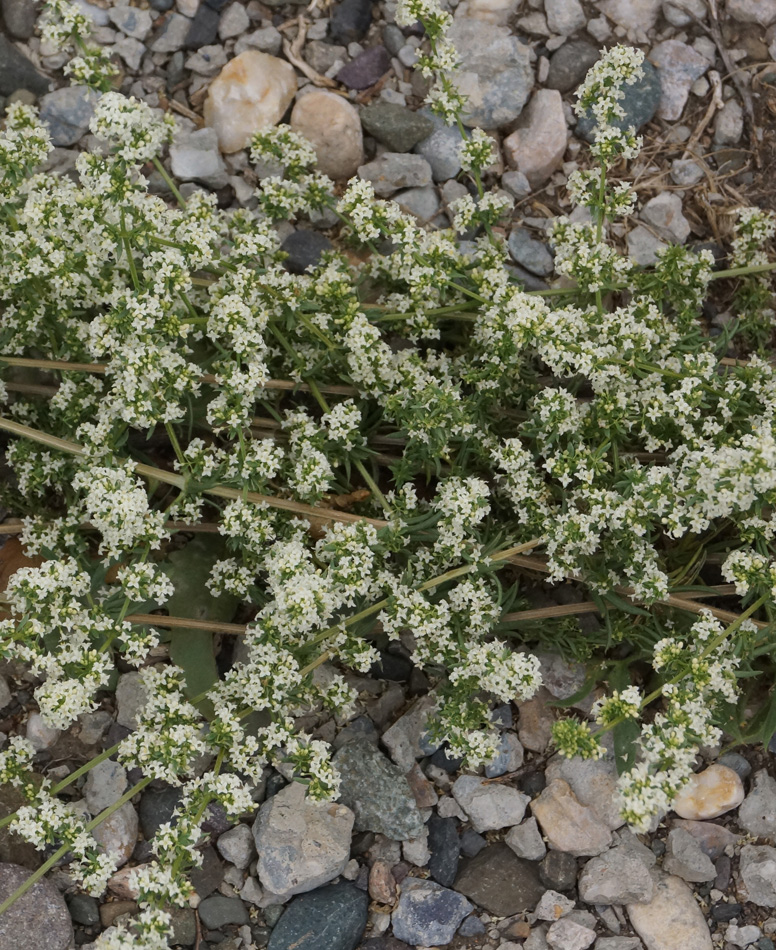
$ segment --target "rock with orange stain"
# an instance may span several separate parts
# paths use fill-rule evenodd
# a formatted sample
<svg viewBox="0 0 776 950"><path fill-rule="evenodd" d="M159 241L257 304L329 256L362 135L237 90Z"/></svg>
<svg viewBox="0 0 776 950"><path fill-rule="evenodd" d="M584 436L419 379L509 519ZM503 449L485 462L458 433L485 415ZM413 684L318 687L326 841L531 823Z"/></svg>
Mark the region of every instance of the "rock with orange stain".
<svg viewBox="0 0 776 950"><path fill-rule="evenodd" d="M673 809L681 818L693 820L713 819L728 812L742 803L745 795L742 781L736 772L725 766L715 763L704 770L691 776L688 782L680 790L673 803Z"/></svg>
<svg viewBox="0 0 776 950"><path fill-rule="evenodd" d="M257 131L277 124L291 103L297 90L297 80L293 67L287 62L276 57L254 50L247 50L227 63L210 86L204 108L205 124L215 129L221 152L232 153L247 147Z"/></svg>

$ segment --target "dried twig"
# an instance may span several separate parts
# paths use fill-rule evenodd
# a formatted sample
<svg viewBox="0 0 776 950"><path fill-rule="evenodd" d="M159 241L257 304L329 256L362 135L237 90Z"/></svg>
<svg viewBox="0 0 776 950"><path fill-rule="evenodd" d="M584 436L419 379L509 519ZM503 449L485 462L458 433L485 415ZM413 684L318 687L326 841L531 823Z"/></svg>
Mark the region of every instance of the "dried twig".
<svg viewBox="0 0 776 950"><path fill-rule="evenodd" d="M317 86L329 89L337 89L337 82L324 76L312 68L301 56L302 49L309 24L301 13L296 21L299 31L291 44L284 36L282 41L284 53L288 60ZM290 25L286 22L281 29Z"/></svg>
<svg viewBox="0 0 776 950"><path fill-rule="evenodd" d="M722 87L720 77L718 72L714 70L710 70L708 76L712 86L712 97L708 107L704 115L686 144L682 158L687 159L691 156L695 147L712 118L717 110L722 108L724 104L722 97Z"/></svg>

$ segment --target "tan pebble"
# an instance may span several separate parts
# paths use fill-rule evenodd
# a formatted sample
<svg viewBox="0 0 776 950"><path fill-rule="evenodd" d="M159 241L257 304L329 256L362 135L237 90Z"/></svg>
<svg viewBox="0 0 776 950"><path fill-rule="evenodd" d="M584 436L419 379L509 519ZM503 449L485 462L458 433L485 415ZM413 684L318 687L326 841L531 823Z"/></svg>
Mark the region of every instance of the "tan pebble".
<svg viewBox="0 0 776 950"><path fill-rule="evenodd" d="M673 810L682 818L693 820L704 820L716 818L728 812L742 803L745 796L743 784L737 773L728 767L715 763L704 770L691 776L687 784L680 790L673 803Z"/></svg>

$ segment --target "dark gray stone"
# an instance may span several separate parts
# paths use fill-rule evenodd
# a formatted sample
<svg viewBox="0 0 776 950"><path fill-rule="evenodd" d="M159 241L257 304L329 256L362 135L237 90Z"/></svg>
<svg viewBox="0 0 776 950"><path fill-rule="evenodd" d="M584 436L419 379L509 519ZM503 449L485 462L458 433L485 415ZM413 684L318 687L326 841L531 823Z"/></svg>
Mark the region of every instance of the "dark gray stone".
<svg viewBox="0 0 776 950"><path fill-rule="evenodd" d="M173 812L181 800L181 792L179 788L169 787L158 790L147 790L143 793L138 810L140 826L144 837L149 841L162 824L173 821Z"/></svg>
<svg viewBox="0 0 776 950"><path fill-rule="evenodd" d="M372 0L342 0L336 6L330 20L329 29L331 37L338 43L347 44L354 41L358 41L365 36L372 22Z"/></svg>
<svg viewBox="0 0 776 950"><path fill-rule="evenodd" d="M149 6L154 10L160 12L166 12L172 8L174 0L149 0Z"/></svg>
<svg viewBox="0 0 776 950"><path fill-rule="evenodd" d="M464 863L455 883L455 889L491 913L501 917L506 917L532 910L542 896L545 890L540 881L536 863L526 861L517 857L508 846L500 842L485 849L476 856Z"/></svg>
<svg viewBox="0 0 776 950"><path fill-rule="evenodd" d="M532 234L527 229L518 227L511 232L508 241L508 248L511 255L517 264L521 265L533 274L542 277L550 276L554 269L554 259L546 244L533 238Z"/></svg>
<svg viewBox="0 0 776 950"><path fill-rule="evenodd" d="M405 878L398 905L392 916L393 932L399 939L416 946L438 946L450 943L462 921L474 908L461 894L428 880Z"/></svg>
<svg viewBox="0 0 776 950"><path fill-rule="evenodd" d="M371 939L360 945L359 950L412 950L405 942L401 941L394 937L390 936L382 936Z"/></svg>
<svg viewBox="0 0 776 950"><path fill-rule="evenodd" d="M365 50L353 60L342 68L336 76L337 80L349 88L359 90L368 88L375 84L390 68L391 64L389 55L384 46L378 45Z"/></svg>
<svg viewBox="0 0 776 950"><path fill-rule="evenodd" d="M430 760L431 764L452 774L458 771L461 765L463 760L459 758L448 757L448 753L447 748L443 747L438 749L431 755Z"/></svg>
<svg viewBox="0 0 776 950"><path fill-rule="evenodd" d="M432 815L427 824L428 832L427 846L431 852L431 857L428 863L428 868L432 878L438 883L446 887L451 887L454 883L458 868L461 848L460 840L454 818L441 818L437 815Z"/></svg>
<svg viewBox="0 0 776 950"><path fill-rule="evenodd" d="M97 900L92 896L85 894L78 893L71 896L68 901L68 909L71 917L74 922L85 926L92 926L100 923L99 906Z"/></svg>
<svg viewBox="0 0 776 950"><path fill-rule="evenodd" d="M238 898L230 898L218 893L201 900L198 909L198 914L204 926L211 930L217 930L230 924L241 925L249 923L249 914L243 902Z"/></svg>
<svg viewBox="0 0 776 950"><path fill-rule="evenodd" d="M472 858L481 852L487 845L487 841L482 835L470 828L463 833L460 840L461 850L465 857Z"/></svg>
<svg viewBox="0 0 776 950"><path fill-rule="evenodd" d="M458 931L458 935L463 937L476 936L482 935L486 932L486 928L482 920L475 915L471 915L465 918Z"/></svg>
<svg viewBox="0 0 776 950"><path fill-rule="evenodd" d="M614 125L622 129L633 126L638 130L654 117L661 100L661 86L658 71L651 63L645 60L643 64L644 75L642 79L633 84L624 86L624 97L618 101L625 113L623 118L615 121ZM589 142L593 142L595 124L591 114L587 113L579 118L575 130L575 135L585 138Z"/></svg>
<svg viewBox="0 0 776 950"><path fill-rule="evenodd" d="M369 898L365 892L348 882L339 882L295 897L289 904L273 931L267 950L352 950L356 949L364 933L367 922Z"/></svg>
<svg viewBox="0 0 776 950"><path fill-rule="evenodd" d="M571 91L580 85L590 67L598 61L599 55L597 47L584 40L571 40L562 45L551 57L549 71L545 86L551 89L555 89L563 93Z"/></svg>
<svg viewBox="0 0 776 950"><path fill-rule="evenodd" d="M0 95L8 95L20 89L25 89L37 95L43 95L49 88L49 79L39 72L28 58L21 53L6 36L0 33Z"/></svg>
<svg viewBox="0 0 776 950"><path fill-rule="evenodd" d="M333 244L328 238L316 231L301 229L290 234L282 243L281 249L289 255L284 263L287 270L295 274L303 274L309 266L314 266L318 264L323 253L333 249Z"/></svg>
<svg viewBox="0 0 776 950"><path fill-rule="evenodd" d="M73 939L73 930L71 918L62 895L50 881L43 879L35 884L0 916L0 949L5 950L68 950ZM6 901L30 876L30 871L16 864L0 864L0 902Z"/></svg>
<svg viewBox="0 0 776 950"><path fill-rule="evenodd" d="M55 146L69 146L77 143L86 132L100 94L85 86L66 86L46 95L42 98L40 106L40 118L49 130L52 142Z"/></svg>
<svg viewBox="0 0 776 950"><path fill-rule="evenodd" d="M223 881L223 866L215 850L211 845L203 850L203 861L201 866L193 869L190 873L190 880L192 885L200 898L204 899L215 891Z"/></svg>
<svg viewBox="0 0 776 950"><path fill-rule="evenodd" d="M184 44L184 49L196 50L203 46L211 45L217 41L218 26L220 18L218 12L203 2L199 8L193 19Z"/></svg>
<svg viewBox="0 0 776 950"><path fill-rule="evenodd" d="M173 907L169 909L171 915L173 933L171 942L173 945L192 946L196 943L197 929L195 911L187 907Z"/></svg>
<svg viewBox="0 0 776 950"><path fill-rule="evenodd" d="M33 36L36 19L40 8L40 3L35 0L0 0L0 8L2 12L3 22L8 33L15 38L22 40L27 40Z"/></svg>
<svg viewBox="0 0 776 950"><path fill-rule="evenodd" d="M397 56L400 49L406 44L406 39L401 29L394 24L388 24L383 28L382 39L384 44L392 56Z"/></svg>
<svg viewBox="0 0 776 950"><path fill-rule="evenodd" d="M720 922L726 922L741 915L743 908L741 904L733 902L720 902L711 906L711 915L713 920Z"/></svg>
<svg viewBox="0 0 776 950"><path fill-rule="evenodd" d="M333 763L340 774L340 800L356 814L355 829L359 831L372 831L381 833L394 840L406 840L417 837L423 832L424 824L408 782L403 773L367 738L353 740L342 747L334 756Z"/></svg>
<svg viewBox="0 0 776 950"><path fill-rule="evenodd" d="M383 101L379 101L361 109L360 116L364 130L386 146L390 151L398 153L407 152L433 132L434 126L433 122L425 116L400 105Z"/></svg>
<svg viewBox="0 0 776 950"><path fill-rule="evenodd" d="M539 865L539 876L542 883L549 888L559 891L567 891L574 887L577 879L578 867L576 858L568 853L550 849Z"/></svg>

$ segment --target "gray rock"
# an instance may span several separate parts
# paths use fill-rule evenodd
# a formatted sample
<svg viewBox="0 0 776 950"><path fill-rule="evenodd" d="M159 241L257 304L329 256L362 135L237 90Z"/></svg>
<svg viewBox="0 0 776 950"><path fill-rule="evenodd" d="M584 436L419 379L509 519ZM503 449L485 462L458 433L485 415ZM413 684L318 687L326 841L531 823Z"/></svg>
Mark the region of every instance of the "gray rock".
<svg viewBox="0 0 776 950"><path fill-rule="evenodd" d="M576 89L581 83L590 67L598 61L599 53L597 48L585 40L573 40L566 43L554 52L550 59L549 71L545 86L551 89L555 89L563 93Z"/></svg>
<svg viewBox="0 0 776 950"><path fill-rule="evenodd" d="M343 805L312 802L306 799L305 787L296 782L292 782L262 805L253 827L254 838L259 855L258 876L262 886L282 899L316 888L342 873L350 857L350 837L355 817L352 811Z"/></svg>
<svg viewBox="0 0 776 950"><path fill-rule="evenodd" d="M554 259L547 245L534 239L527 229L518 227L513 229L508 240L508 249L513 259L519 264L538 276L549 276L554 271Z"/></svg>
<svg viewBox="0 0 776 950"><path fill-rule="evenodd" d="M757 772L754 779L754 786L738 810L738 823L750 834L756 836L773 837L776 833L776 781L764 769Z"/></svg>
<svg viewBox="0 0 776 950"><path fill-rule="evenodd" d="M250 919L247 909L240 899L227 897L220 894L214 894L202 900L198 906L198 913L204 926L211 930L217 930L230 924L241 925L249 924Z"/></svg>
<svg viewBox="0 0 776 950"><path fill-rule="evenodd" d="M531 192L531 185L527 178L522 172L516 171L509 171L504 173L501 180L502 187L516 199L521 199L527 197Z"/></svg>
<svg viewBox="0 0 776 950"><path fill-rule="evenodd" d="M623 129L634 126L637 131L654 117L661 100L661 85L659 73L650 62L645 61L643 65L644 77L633 84L625 86L623 98L618 101L624 111L625 115L614 123L619 128ZM594 141L595 123L591 114L585 114L578 119L574 132L589 142Z"/></svg>
<svg viewBox="0 0 776 950"><path fill-rule="evenodd" d="M668 22L673 26L682 27L692 25L695 17L701 20L705 19L707 12L705 0L675 0L671 2L664 0L663 5L663 14Z"/></svg>
<svg viewBox="0 0 776 950"><path fill-rule="evenodd" d="M461 843L456 827L456 821L452 818L442 818L436 815L432 815L428 823L428 847L431 853L428 863L429 872L434 880L439 884L445 887L451 887L454 883L458 868L461 848Z"/></svg>
<svg viewBox="0 0 776 950"><path fill-rule="evenodd" d="M191 26L192 22L189 18L177 13L171 13L166 19L159 30L155 33L148 45L151 52L174 52L183 48Z"/></svg>
<svg viewBox="0 0 776 950"><path fill-rule="evenodd" d="M374 831L394 840L406 840L419 836L423 830L424 825L409 784L402 771L393 764L366 738L350 741L335 754L333 763L341 775L340 799L355 815L355 827L357 831Z"/></svg>
<svg viewBox="0 0 776 950"><path fill-rule="evenodd" d="M383 28L382 37L383 43L392 56L396 56L401 48L405 45L406 40L402 31L399 27L394 24L386 24Z"/></svg>
<svg viewBox="0 0 776 950"><path fill-rule="evenodd" d="M510 731L505 731L500 736L498 753L484 768L486 778L494 778L515 771L521 767L524 759L524 750L515 733Z"/></svg>
<svg viewBox="0 0 776 950"><path fill-rule="evenodd" d="M661 97L657 115L668 121L677 121L681 116L693 83L708 70L710 63L692 47L678 40L666 40L653 48L649 55L650 61L658 68L661 86Z"/></svg>
<svg viewBox="0 0 776 950"><path fill-rule="evenodd" d="M77 893L68 898L68 909L72 920L85 926L92 926L100 923L99 906L96 899L86 894Z"/></svg>
<svg viewBox="0 0 776 950"><path fill-rule="evenodd" d="M657 252L668 245L645 227L638 225L627 233L627 242L628 256L632 258L635 263L643 267L653 266L657 261Z"/></svg>
<svg viewBox="0 0 776 950"><path fill-rule="evenodd" d="M218 28L218 33L219 37L222 41L242 34L250 27L250 18L247 11L242 3L236 2L225 9L221 16Z"/></svg>
<svg viewBox="0 0 776 950"><path fill-rule="evenodd" d="M247 868L255 855L254 839L250 829L246 824L240 824L219 836L216 845L218 850L224 859L239 869L243 870Z"/></svg>
<svg viewBox="0 0 776 950"><path fill-rule="evenodd" d="M460 89L469 97L464 118L465 125L493 129L507 125L518 117L529 97L534 80L528 47L524 45L506 29L480 20L461 18L454 21L449 36L458 53L461 66L456 80Z"/></svg>
<svg viewBox="0 0 776 950"><path fill-rule="evenodd" d="M443 182L455 177L461 170L459 155L460 146L462 141L460 133L456 126L448 126L440 119L432 114L429 108L424 107L420 112L434 124L434 129L429 136L418 143L415 147L415 152L425 158L431 167L434 182Z"/></svg>
<svg viewBox="0 0 776 950"><path fill-rule="evenodd" d="M137 72L141 65L142 59L146 51L146 47L141 41L128 37L120 37L114 45L113 49L133 72Z"/></svg>
<svg viewBox="0 0 776 950"><path fill-rule="evenodd" d="M380 45L366 49L338 72L336 78L350 89L360 90L368 88L375 84L391 67L390 57L384 47Z"/></svg>
<svg viewBox="0 0 776 950"><path fill-rule="evenodd" d="M359 945L367 924L369 898L365 892L349 882L340 882L294 898L274 928L268 946L268 950L353 950Z"/></svg>
<svg viewBox="0 0 776 950"><path fill-rule="evenodd" d="M484 780L476 776L466 775L457 779L452 788L453 796L469 817L475 831L480 833L516 825L521 822L530 798L512 787L498 784L486 784Z"/></svg>
<svg viewBox="0 0 776 950"><path fill-rule="evenodd" d="M196 940L197 928L195 911L191 908L171 907L169 910L172 920L172 928L173 932L171 942L173 945L194 946Z"/></svg>
<svg viewBox="0 0 776 950"><path fill-rule="evenodd" d="M546 921L554 921L571 912L575 906L575 901L556 891L551 890L547 890L542 896L535 909L533 915L536 919Z"/></svg>
<svg viewBox="0 0 776 950"><path fill-rule="evenodd" d="M238 38L234 48L234 54L238 55L246 50L252 48L271 55L278 55L282 47L282 35L274 26L268 25ZM307 60L307 52L306 48L304 55ZM314 68L318 68L311 63ZM325 72L328 66L323 71Z"/></svg>
<svg viewBox="0 0 776 950"><path fill-rule="evenodd" d="M683 828L677 827L670 830L666 843L666 850L663 863L663 867L666 872L677 876L688 882L699 883L714 880L717 872L711 860L702 850L700 844L696 838Z"/></svg>
<svg viewBox="0 0 776 950"><path fill-rule="evenodd" d="M428 845L428 829L424 826L420 834L414 838L408 839L402 842L402 855L405 862L416 867L425 867L430 860L431 854Z"/></svg>
<svg viewBox="0 0 776 950"><path fill-rule="evenodd" d="M201 2L193 18L185 39L185 49L198 49L203 46L212 44L216 41L219 23L219 14L212 6Z"/></svg>
<svg viewBox="0 0 776 950"><path fill-rule="evenodd" d="M336 6L330 21L329 28L330 34L336 42L345 44L362 39L366 34L372 22L372 5L371 0L342 0Z"/></svg>
<svg viewBox="0 0 776 950"><path fill-rule="evenodd" d="M586 15L578 0L545 0L544 5L548 28L555 34L570 35L583 28L586 22Z"/></svg>
<svg viewBox="0 0 776 950"><path fill-rule="evenodd" d="M762 933L761 929L755 925L749 925L741 927L734 924L730 924L725 933L725 938L726 942L740 948L746 948L753 944L761 937Z"/></svg>
<svg viewBox="0 0 776 950"><path fill-rule="evenodd" d="M510 829L504 840L518 857L528 860L541 860L545 855L547 851L535 818L531 817L520 824Z"/></svg>
<svg viewBox="0 0 776 950"><path fill-rule="evenodd" d="M762 846L746 845L741 850L739 870L742 884L747 899L757 905L771 908L776 907L776 848L769 846Z"/></svg>
<svg viewBox="0 0 776 950"><path fill-rule="evenodd" d="M186 181L198 181L210 188L218 189L227 185L228 173L218 146L218 137L214 128L205 127L194 132L177 136L175 143L169 148L172 173L176 178Z"/></svg>
<svg viewBox="0 0 776 950"><path fill-rule="evenodd" d="M717 860L725 851L729 845L735 846L740 840L740 836L734 833L722 825L718 825L711 821L700 821L681 819L673 819L672 827L680 827L684 829L697 839L703 852L713 861Z"/></svg>
<svg viewBox="0 0 776 950"><path fill-rule="evenodd" d="M616 797L616 792L618 776L614 759L614 747L611 732L602 737L601 744L606 751L604 756L597 760L583 759L579 757L567 758L556 754L548 763L545 774L548 783L559 778L568 783L580 803L591 808L599 818L614 831L625 823L620 815Z"/></svg>
<svg viewBox="0 0 776 950"><path fill-rule="evenodd" d="M643 945L638 937L599 937L594 946L594 950L643 950Z"/></svg>
<svg viewBox="0 0 776 950"><path fill-rule="evenodd" d="M650 871L638 855L628 848L619 846L591 859L585 866L579 878L579 889L580 899L589 904L601 904L606 905L650 901L654 893L654 887Z"/></svg>
<svg viewBox="0 0 776 950"><path fill-rule="evenodd" d="M435 698L430 694L421 698L388 729L384 732L382 740L393 760L404 774L414 766L416 760L433 753L440 747L431 740L428 734L429 719L433 716L435 705ZM400 155L395 157L403 160L412 157Z"/></svg>
<svg viewBox="0 0 776 950"><path fill-rule="evenodd" d="M611 829L591 807L583 805L575 795L570 785L562 779L556 777L531 804L532 810L549 842L551 848L578 856L595 856L606 850L611 842Z"/></svg>
<svg viewBox="0 0 776 950"><path fill-rule="evenodd" d="M727 146L736 145L742 137L744 126L744 114L741 106L736 99L731 98L724 105L715 118L714 144L718 146Z"/></svg>
<svg viewBox="0 0 776 950"><path fill-rule="evenodd" d="M455 885L455 889L489 912L500 917L507 917L533 910L545 890L539 879L537 863L522 860L503 842L485 848L474 857L462 863Z"/></svg>
<svg viewBox="0 0 776 950"><path fill-rule="evenodd" d="M675 159L671 165L671 177L675 184L684 187L691 187L703 179L705 174L703 165L692 159Z"/></svg>
<svg viewBox="0 0 776 950"><path fill-rule="evenodd" d="M126 5L118 5L107 10L109 18L122 32L128 36L141 41L145 40L152 27L152 19L149 11Z"/></svg>
<svg viewBox="0 0 776 950"><path fill-rule="evenodd" d="M116 862L118 868L123 866L130 858L137 842L139 826L138 815L131 803L127 801L118 809L94 828L92 834L103 852L112 856Z"/></svg>
<svg viewBox="0 0 776 950"><path fill-rule="evenodd" d="M570 890L577 884L578 868L578 863L574 855L563 851L549 850L539 865L539 878L545 886L562 891Z"/></svg>
<svg viewBox="0 0 776 950"><path fill-rule="evenodd" d="M358 167L358 176L363 180L370 180L378 197L388 197L400 189L410 187L421 187L432 184L431 166L421 155L386 152L371 162Z"/></svg>
<svg viewBox="0 0 776 950"><path fill-rule="evenodd" d="M125 769L117 762L106 760L97 765L89 773L84 788L84 796L90 813L94 816L118 800L127 788L127 777Z"/></svg>
<svg viewBox="0 0 776 950"><path fill-rule="evenodd" d="M682 213L682 201L680 195L675 192L662 192L647 202L640 214L641 218L660 232L665 238L673 243L681 244L685 242L691 231L689 223Z"/></svg>
<svg viewBox="0 0 776 950"><path fill-rule="evenodd" d="M436 189L433 185L417 188L411 188L397 193L392 197L402 210L416 217L420 223L426 223L432 220L440 210L441 204Z"/></svg>
<svg viewBox="0 0 776 950"><path fill-rule="evenodd" d="M29 39L33 36L36 19L40 9L40 4L34 0L1 0L0 8L4 25L8 33L16 39L25 40Z"/></svg>
<svg viewBox="0 0 776 950"><path fill-rule="evenodd" d="M399 153L408 152L417 144L428 137L434 129L434 123L421 113L415 112L399 105L383 101L378 101L361 109L360 116L364 130L386 146L392 152Z"/></svg>
<svg viewBox="0 0 776 950"><path fill-rule="evenodd" d="M85 86L66 86L43 96L40 105L40 120L49 127L52 143L57 146L69 146L78 142L87 130L100 94Z"/></svg>
<svg viewBox="0 0 776 950"><path fill-rule="evenodd" d="M655 894L649 903L634 903L627 905L628 916L634 929L650 950L676 950L680 947L684 950L712 950L713 946L708 924L689 886L677 877L664 874L654 869Z"/></svg>
<svg viewBox="0 0 776 950"><path fill-rule="evenodd" d="M5 676L0 676L0 710L6 707L11 703L12 697L11 691Z"/></svg>
<svg viewBox="0 0 776 950"><path fill-rule="evenodd" d="M60 730L48 726L38 712L33 712L29 714L26 727L26 737L36 751L44 751L50 749L55 745L61 734Z"/></svg>
<svg viewBox="0 0 776 950"><path fill-rule="evenodd" d="M226 52L223 46L215 45L203 47L188 56L185 61L186 68L200 75L207 76L215 75L227 62ZM176 53L175 56L184 55L181 53Z"/></svg>
<svg viewBox="0 0 776 950"><path fill-rule="evenodd" d="M70 915L63 898L55 886L48 879L42 879L35 884L0 916L0 947L4 950L69 950L73 940L73 929ZM19 865L3 863L0 867L0 903L12 895L30 876L30 870Z"/></svg>
<svg viewBox="0 0 776 950"><path fill-rule="evenodd" d="M161 789L147 789L142 795L139 807L139 817L141 829L144 837L149 842L162 824L173 821L173 812L181 800L182 794L179 788L169 787Z"/></svg>
<svg viewBox="0 0 776 950"><path fill-rule="evenodd" d="M0 95L8 95L20 89L25 89L37 95L45 93L49 87L49 79L39 72L28 58L21 53L7 37L0 33Z"/></svg>
<svg viewBox="0 0 776 950"><path fill-rule="evenodd" d="M776 0L728 0L726 11L729 16L741 23L750 23L757 24L762 27L767 27L776 21Z"/></svg>
<svg viewBox="0 0 776 950"><path fill-rule="evenodd" d="M550 925L547 934L547 944L555 950L584 950L592 944L596 937L595 930L572 919L562 918Z"/></svg>
<svg viewBox="0 0 776 950"><path fill-rule="evenodd" d="M463 919L473 910L471 903L461 894L428 880L423 880L407 877L404 882L398 905L392 916L393 933L398 939L415 946L436 946L450 943Z"/></svg>
<svg viewBox="0 0 776 950"><path fill-rule="evenodd" d="M324 74L338 62L344 63L347 58L347 52L346 47L315 40L306 43L303 55L308 64L319 73Z"/></svg>
<svg viewBox="0 0 776 950"><path fill-rule="evenodd" d="M324 253L333 249L333 243L323 235L315 231L304 229L298 229L287 236L280 247L288 256L284 262L285 266L291 273L300 274L305 272L308 267L318 265Z"/></svg>
<svg viewBox="0 0 776 950"><path fill-rule="evenodd" d="M133 730L138 727L138 717L147 699L145 691L139 673L131 672L120 676L116 690L117 714L116 720L118 724Z"/></svg>

